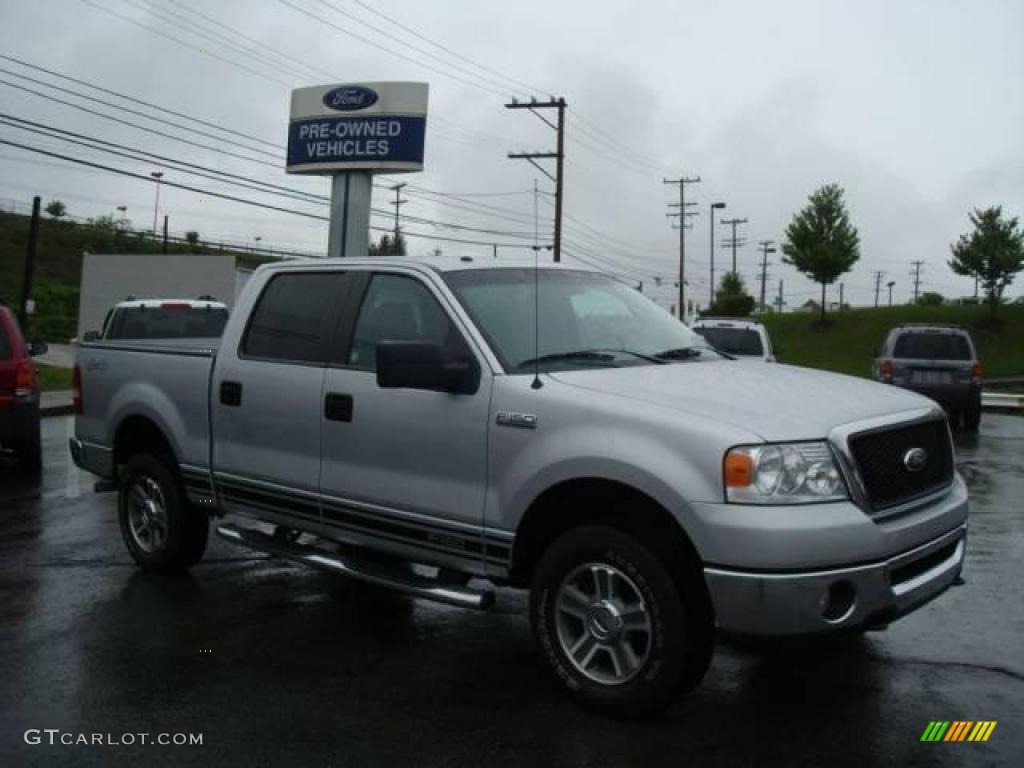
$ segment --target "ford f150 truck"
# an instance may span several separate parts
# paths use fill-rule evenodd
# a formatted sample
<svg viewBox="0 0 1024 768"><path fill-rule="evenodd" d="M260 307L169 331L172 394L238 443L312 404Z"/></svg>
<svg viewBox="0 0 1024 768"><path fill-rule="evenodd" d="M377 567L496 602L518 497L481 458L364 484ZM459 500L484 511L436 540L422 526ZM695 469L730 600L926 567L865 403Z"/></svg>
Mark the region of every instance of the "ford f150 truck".
<svg viewBox="0 0 1024 768"><path fill-rule="evenodd" d="M219 341L105 341L81 344L75 382L76 429L70 448L77 464L101 477L97 489L118 490L121 531L130 554L146 569L188 568L202 557L212 516L219 534L230 541L422 597L479 609L491 604L491 585L530 589L530 616L541 653L560 682L585 706L632 717L656 711L699 682L709 665L715 630L767 636L854 631L880 627L917 608L959 581L966 543L968 500L943 412L927 397L865 380L784 365L735 362L633 289L597 272L522 262L378 258L278 263L256 270Z"/></svg>

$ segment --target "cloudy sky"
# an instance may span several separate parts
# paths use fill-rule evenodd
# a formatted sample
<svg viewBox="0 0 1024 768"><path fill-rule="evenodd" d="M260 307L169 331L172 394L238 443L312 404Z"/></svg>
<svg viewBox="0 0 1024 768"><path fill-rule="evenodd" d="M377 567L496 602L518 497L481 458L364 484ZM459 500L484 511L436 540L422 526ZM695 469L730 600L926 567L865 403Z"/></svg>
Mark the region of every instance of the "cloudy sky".
<svg viewBox="0 0 1024 768"><path fill-rule="evenodd" d="M406 176L411 251L490 255L496 241L500 258L533 241L535 178L541 242L550 241L551 183L527 164L506 158L508 151L551 150L554 133L528 112L503 109L507 98L556 95L567 98L565 250L635 282L667 305L677 264L678 237L665 213L676 192L662 178L699 175L703 182L687 188L700 213L687 235L688 275L695 298L706 302L709 274L709 202L726 201L725 216L747 218L737 266L753 291L758 289L757 240L781 240L786 223L814 188L833 181L845 187L850 214L862 237L861 260L845 279L847 301L872 302L874 269L895 281L894 300L905 300L912 289L911 261L925 260L921 289L968 296L974 285L947 269L948 244L967 228L969 208L1001 203L1011 215L1024 215L1024 3L1014 0L691 2L676 0L484 3L474 1L348 0L0 0L0 54L180 113L175 116L0 58L0 113L297 190L327 195L327 179L286 176L282 166L290 89L317 83L417 79L431 84L425 172ZM152 227L155 185L0 144L0 206L25 207L33 194L62 199L75 216L107 214L124 204L135 227ZM306 252L323 252L327 223L163 186L159 207L175 232L197 229L204 239L249 242ZM319 215L326 212L317 202L264 194L84 147L1 123L1 139L142 174L163 168L166 179ZM817 290L773 254L768 295L783 281L787 304L801 304ZM389 192L378 188L373 206L387 212ZM104 104L52 89L54 85L109 102ZM372 223L391 226L382 214Z"/></svg>

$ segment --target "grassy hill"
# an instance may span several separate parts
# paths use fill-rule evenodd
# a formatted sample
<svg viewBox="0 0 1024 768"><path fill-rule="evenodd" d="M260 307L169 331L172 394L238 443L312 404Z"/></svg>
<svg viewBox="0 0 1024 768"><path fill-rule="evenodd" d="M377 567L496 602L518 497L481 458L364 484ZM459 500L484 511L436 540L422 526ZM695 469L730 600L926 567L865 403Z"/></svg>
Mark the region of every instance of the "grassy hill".
<svg viewBox="0 0 1024 768"><path fill-rule="evenodd" d="M879 308L852 309L828 313L833 325L823 330L815 327L816 313L791 313L759 316L768 329L782 362L831 370L858 376L869 376L873 357L889 329L901 322L936 322L962 325L970 331L980 351L986 375L991 377L1024 375L1024 305L1008 305L999 308L1002 325L997 332L985 327L983 321L987 316L988 308L975 306L940 306L936 307L898 306Z"/></svg>

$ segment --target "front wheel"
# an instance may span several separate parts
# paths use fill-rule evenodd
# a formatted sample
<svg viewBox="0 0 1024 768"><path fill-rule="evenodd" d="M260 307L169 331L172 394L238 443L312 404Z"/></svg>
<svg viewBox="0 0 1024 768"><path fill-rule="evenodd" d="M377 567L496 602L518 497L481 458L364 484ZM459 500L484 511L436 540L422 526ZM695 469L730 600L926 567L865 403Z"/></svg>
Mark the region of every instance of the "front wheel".
<svg viewBox="0 0 1024 768"><path fill-rule="evenodd" d="M541 651L555 675L582 706L629 719L649 716L669 706L684 690L697 686L710 664L713 620L703 588L696 578L672 572L657 555L634 537L613 528L594 526L570 530L553 543L538 565L531 591L531 620Z"/></svg>
<svg viewBox="0 0 1024 768"><path fill-rule="evenodd" d="M175 475L166 462L151 454L138 454L129 459L119 493L119 519L122 535L129 551L138 564L148 569L165 571L185 569L199 561L205 551L209 528L207 515L187 502Z"/></svg>

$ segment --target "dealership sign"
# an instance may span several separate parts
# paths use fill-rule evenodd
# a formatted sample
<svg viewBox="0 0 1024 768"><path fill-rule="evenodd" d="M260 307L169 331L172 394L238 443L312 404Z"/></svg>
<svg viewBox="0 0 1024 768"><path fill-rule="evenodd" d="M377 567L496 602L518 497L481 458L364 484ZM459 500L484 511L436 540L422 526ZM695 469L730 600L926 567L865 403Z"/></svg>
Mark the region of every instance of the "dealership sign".
<svg viewBox="0 0 1024 768"><path fill-rule="evenodd" d="M390 172L419 171L423 169L425 129L428 98L427 83L391 82L318 86L292 90L286 170L290 173L331 174L348 171Z"/></svg>

